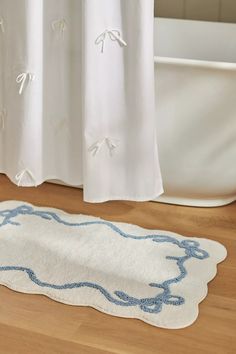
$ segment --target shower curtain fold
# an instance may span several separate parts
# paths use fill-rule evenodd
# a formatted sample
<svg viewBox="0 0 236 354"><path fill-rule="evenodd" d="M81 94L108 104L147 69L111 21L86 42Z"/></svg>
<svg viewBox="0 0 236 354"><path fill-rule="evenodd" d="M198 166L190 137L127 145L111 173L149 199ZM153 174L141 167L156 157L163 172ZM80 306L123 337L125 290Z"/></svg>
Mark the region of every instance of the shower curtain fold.
<svg viewBox="0 0 236 354"><path fill-rule="evenodd" d="M46 180L56 179L73 186L83 185L85 202L101 202L114 199L149 200L157 197L163 192L157 149L155 119L153 45L153 0L0 0L0 172L7 174L13 183L23 186L39 185Z"/></svg>

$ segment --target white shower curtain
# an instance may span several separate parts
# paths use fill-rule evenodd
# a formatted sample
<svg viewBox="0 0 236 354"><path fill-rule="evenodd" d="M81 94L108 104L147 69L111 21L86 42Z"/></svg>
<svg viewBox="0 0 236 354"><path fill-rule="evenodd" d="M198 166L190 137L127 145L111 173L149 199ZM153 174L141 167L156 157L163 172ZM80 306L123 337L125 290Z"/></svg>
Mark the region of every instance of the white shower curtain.
<svg viewBox="0 0 236 354"><path fill-rule="evenodd" d="M70 185L84 185L84 200L91 202L101 202L114 199L147 200L153 199L163 192L158 159L154 113L153 15L153 0L0 0L0 172L7 174L13 183L23 186L40 185L44 180L55 179L60 180Z"/></svg>

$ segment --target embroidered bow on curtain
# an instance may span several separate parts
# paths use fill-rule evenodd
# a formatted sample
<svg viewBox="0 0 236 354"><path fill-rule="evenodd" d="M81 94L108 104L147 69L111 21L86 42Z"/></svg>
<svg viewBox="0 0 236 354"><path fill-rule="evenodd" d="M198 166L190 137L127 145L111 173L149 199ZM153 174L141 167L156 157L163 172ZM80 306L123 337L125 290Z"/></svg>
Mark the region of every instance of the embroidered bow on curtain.
<svg viewBox="0 0 236 354"><path fill-rule="evenodd" d="M0 0L0 172L8 175L12 182L20 186L36 186L47 180L56 179L75 186L83 185L85 201L100 202L113 199L150 200L162 193L162 186L157 151L154 102L153 20L153 0L36 0Z"/></svg>

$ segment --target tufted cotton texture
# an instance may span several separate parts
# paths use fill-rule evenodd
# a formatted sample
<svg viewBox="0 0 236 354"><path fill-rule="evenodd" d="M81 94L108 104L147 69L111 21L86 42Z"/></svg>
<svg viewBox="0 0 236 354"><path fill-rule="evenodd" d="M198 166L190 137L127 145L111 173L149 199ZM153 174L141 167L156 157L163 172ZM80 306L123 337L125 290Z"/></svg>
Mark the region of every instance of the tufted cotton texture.
<svg viewBox="0 0 236 354"><path fill-rule="evenodd" d="M100 202L113 199L148 200L155 198L163 192L158 159L154 113L154 71L153 48L153 0L0 0L0 172L7 174L12 181L21 186L36 186L49 179L57 179L71 185L84 185L84 200L92 202Z"/></svg>
<svg viewBox="0 0 236 354"><path fill-rule="evenodd" d="M117 316L140 319L155 326L166 328L180 328L188 326L195 321L198 315L198 305L207 294L207 284L216 274L216 265L226 257L226 249L220 244L214 241L200 238L188 237L165 231L144 229L134 225L115 222L109 222L96 217L81 215L71 215L59 210L45 207L38 207L22 202L9 201L0 203L0 283L14 290L27 293L43 294L57 301L72 305L91 306L103 312Z"/></svg>

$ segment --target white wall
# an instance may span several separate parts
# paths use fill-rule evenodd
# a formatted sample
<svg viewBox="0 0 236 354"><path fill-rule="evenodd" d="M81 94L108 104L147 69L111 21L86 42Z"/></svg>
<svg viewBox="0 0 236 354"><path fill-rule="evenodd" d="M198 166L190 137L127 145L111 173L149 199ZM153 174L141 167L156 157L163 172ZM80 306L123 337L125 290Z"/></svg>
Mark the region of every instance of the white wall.
<svg viewBox="0 0 236 354"><path fill-rule="evenodd" d="M181 18L212 21L229 22L236 22L236 0L155 0L155 15L160 17Z"/></svg>

